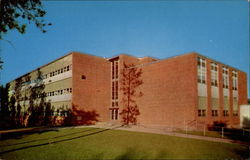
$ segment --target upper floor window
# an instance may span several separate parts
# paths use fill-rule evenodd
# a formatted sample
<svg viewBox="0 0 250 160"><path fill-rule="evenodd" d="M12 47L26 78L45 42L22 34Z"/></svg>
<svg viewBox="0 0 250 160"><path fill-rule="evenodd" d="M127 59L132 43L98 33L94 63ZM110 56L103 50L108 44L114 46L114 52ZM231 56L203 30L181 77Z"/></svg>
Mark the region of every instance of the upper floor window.
<svg viewBox="0 0 250 160"><path fill-rule="evenodd" d="M218 65L217 64L212 62L211 65L211 85L214 86L218 86Z"/></svg>
<svg viewBox="0 0 250 160"><path fill-rule="evenodd" d="M223 88L228 88L229 84L229 78L228 74L229 72L227 67L223 67L222 70L223 86Z"/></svg>
<svg viewBox="0 0 250 160"><path fill-rule="evenodd" d="M237 90L238 86L237 88L238 84L238 76L237 71L234 71L233 69L232 74L232 88L233 90Z"/></svg>
<svg viewBox="0 0 250 160"><path fill-rule="evenodd" d="M198 75L197 76L198 82L201 83L205 84L206 82L206 60L203 58L198 57L197 60Z"/></svg>

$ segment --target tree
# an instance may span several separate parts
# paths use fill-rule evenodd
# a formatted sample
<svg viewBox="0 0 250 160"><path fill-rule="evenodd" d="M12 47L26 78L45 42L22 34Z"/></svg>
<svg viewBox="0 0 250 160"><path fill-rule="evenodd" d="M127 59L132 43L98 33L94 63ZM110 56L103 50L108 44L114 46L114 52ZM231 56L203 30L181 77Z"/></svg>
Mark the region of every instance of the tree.
<svg viewBox="0 0 250 160"><path fill-rule="evenodd" d="M2 86L0 86L0 129L3 129L10 128L10 123L11 121L10 116L10 112L8 104L8 100L9 98L8 96L9 84L7 84L6 87Z"/></svg>
<svg viewBox="0 0 250 160"><path fill-rule="evenodd" d="M47 25L51 25L51 23L45 23L43 19L46 13L47 12L43 10L43 8L42 4L40 0L0 0L0 28L0 39L2 39L3 34L8 32L9 30L16 29L22 34L25 33L26 29L26 24L22 23L20 21L24 22L24 20L28 21L30 25L31 22L35 23L36 27L37 27L44 33L47 31L43 28Z"/></svg>
<svg viewBox="0 0 250 160"><path fill-rule="evenodd" d="M142 69L139 69L133 64L128 65L124 63L124 67L121 72L121 84L120 91L121 89L123 95L122 100L123 105L124 103L124 108L121 112L120 115L122 116L122 120L123 124L127 125L131 124L129 123L136 124L137 122L137 116L140 114L138 106L136 103L135 97L136 98L140 97L143 95L142 92L138 92L137 90L139 86L143 84L143 82L141 78L142 73Z"/></svg>
<svg viewBox="0 0 250 160"><path fill-rule="evenodd" d="M45 97L46 97L44 89L45 89L45 85L43 81L42 74L42 73L38 67L37 72L37 76L33 83L36 83L31 87L30 92L29 100L29 104L28 113L29 111L28 124L30 126L39 126L43 124L44 124L44 120L45 112L44 114L47 105L45 101Z"/></svg>
<svg viewBox="0 0 250 160"><path fill-rule="evenodd" d="M22 91L23 79L21 78L17 78L19 79L15 80L15 86L14 91L15 89L15 95L14 93L15 99L17 104L15 108L16 108L15 117L15 121L16 121L15 123L17 127L20 127L21 125L21 107L20 103L22 96Z"/></svg>

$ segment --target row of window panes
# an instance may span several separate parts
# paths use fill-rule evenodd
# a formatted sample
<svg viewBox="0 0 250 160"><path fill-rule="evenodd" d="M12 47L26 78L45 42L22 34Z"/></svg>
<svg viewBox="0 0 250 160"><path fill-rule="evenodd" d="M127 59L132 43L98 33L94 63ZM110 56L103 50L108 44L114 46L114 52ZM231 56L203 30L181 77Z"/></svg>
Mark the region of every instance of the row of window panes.
<svg viewBox="0 0 250 160"><path fill-rule="evenodd" d="M71 70L72 66L73 65L69 65L67 66L66 66L62 68L49 73L44 75L44 79L48 79L47 78L55 76L68 71Z"/></svg>
<svg viewBox="0 0 250 160"><path fill-rule="evenodd" d="M203 64L202 67L205 67L205 59L198 57L197 62L198 60L198 81L199 83L203 83L205 84L206 82L205 77L205 73L206 75L205 69L200 67L200 64ZM214 86L218 86L218 74L217 69L218 71L218 66L217 64L212 62L211 65L211 70L213 70L211 77L211 85ZM228 74L228 68L224 67L223 68L223 88L229 88L228 81L229 81ZM237 79L235 79L233 78L233 86L232 88L233 90L237 90ZM232 71L232 77L238 77L237 76L237 71Z"/></svg>
<svg viewBox="0 0 250 160"><path fill-rule="evenodd" d="M47 92L46 95L47 97L52 96L60 95L72 93L72 88L65 88L67 89L63 89L55 91Z"/></svg>
<svg viewBox="0 0 250 160"><path fill-rule="evenodd" d="M198 112L198 116L201 117L205 117L206 115L206 110L204 109L199 109ZM212 110L212 115L213 117L217 117L218 115L218 110ZM229 116L229 111L227 110L223 110L223 116L225 117ZM233 112L233 116L238 116L238 111L236 110L234 111Z"/></svg>

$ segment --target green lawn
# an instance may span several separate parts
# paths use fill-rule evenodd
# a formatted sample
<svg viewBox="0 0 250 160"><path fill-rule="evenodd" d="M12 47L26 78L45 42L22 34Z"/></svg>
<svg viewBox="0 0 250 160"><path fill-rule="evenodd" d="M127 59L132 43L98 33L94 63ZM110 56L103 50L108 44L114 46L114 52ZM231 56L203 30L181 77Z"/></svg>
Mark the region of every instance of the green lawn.
<svg viewBox="0 0 250 160"><path fill-rule="evenodd" d="M35 133L27 135L12 137L0 140L0 159L7 160L13 160L17 159L32 160L37 159L41 160L48 159L72 160L93 159L227 159L236 159L249 158L249 151L246 146L235 144L231 144L190 139L156 134L134 132L115 130L110 130L91 128L76 128L74 129L61 129Z"/></svg>

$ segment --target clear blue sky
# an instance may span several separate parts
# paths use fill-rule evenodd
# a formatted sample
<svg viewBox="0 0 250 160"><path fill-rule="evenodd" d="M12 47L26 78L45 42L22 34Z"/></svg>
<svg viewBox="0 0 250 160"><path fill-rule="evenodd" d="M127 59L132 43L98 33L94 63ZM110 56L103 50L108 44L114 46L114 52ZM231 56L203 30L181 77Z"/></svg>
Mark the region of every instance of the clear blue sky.
<svg viewBox="0 0 250 160"><path fill-rule="evenodd" d="M194 51L239 69L249 74L249 4L247 0L195 1L177 1L160 1L156 2L152 1L118 1L120 2L111 1L107 2L103 1L44 1L44 7L47 12L45 20L54 24L47 28L48 32L44 34L33 25L29 25L26 34L22 35L14 31L9 32L5 37L5 41L1 41L1 56L4 61L4 68L1 74L1 83L4 84L36 68L72 51L76 51L83 52L103 57L111 57L121 53L125 53L140 57L145 56L152 56L158 58L165 58L185 53ZM6 40L11 41L11 46Z"/></svg>

